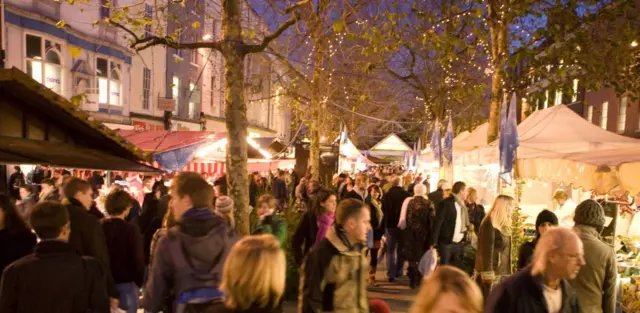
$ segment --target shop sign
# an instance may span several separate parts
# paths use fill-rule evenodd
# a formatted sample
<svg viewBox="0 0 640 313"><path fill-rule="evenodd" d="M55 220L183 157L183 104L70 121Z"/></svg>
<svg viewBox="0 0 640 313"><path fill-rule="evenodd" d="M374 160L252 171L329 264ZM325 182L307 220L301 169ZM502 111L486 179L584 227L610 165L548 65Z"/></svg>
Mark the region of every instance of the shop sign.
<svg viewBox="0 0 640 313"><path fill-rule="evenodd" d="M162 124L158 124L150 123L142 121L134 121L136 120L132 121L132 125L136 131L155 130L164 130L164 126Z"/></svg>
<svg viewBox="0 0 640 313"><path fill-rule="evenodd" d="M162 111L173 111L175 108L175 103L176 103L175 99L169 98L159 98L158 105L158 109Z"/></svg>

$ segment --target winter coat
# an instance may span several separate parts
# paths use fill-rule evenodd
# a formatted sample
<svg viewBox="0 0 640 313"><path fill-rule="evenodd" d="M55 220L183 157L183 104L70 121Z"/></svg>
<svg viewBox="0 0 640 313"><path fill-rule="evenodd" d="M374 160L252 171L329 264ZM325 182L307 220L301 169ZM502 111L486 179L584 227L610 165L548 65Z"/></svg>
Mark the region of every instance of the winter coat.
<svg viewBox="0 0 640 313"><path fill-rule="evenodd" d="M403 238L402 242L403 246L401 250L406 260L410 262L419 262L424 253L428 250L433 222L435 218L435 210L431 201L420 196L412 198L408 203L406 215L406 226L403 231Z"/></svg>
<svg viewBox="0 0 640 313"><path fill-rule="evenodd" d="M342 200L347 199L356 199L364 202L368 196L368 194L366 190L365 190L364 194L365 194L363 198L358 192L357 192L355 188L350 191L346 193L342 199Z"/></svg>
<svg viewBox="0 0 640 313"><path fill-rule="evenodd" d="M437 208L442 200L444 200L444 191L440 188L428 194L428 198L433 202L435 207Z"/></svg>
<svg viewBox="0 0 640 313"><path fill-rule="evenodd" d="M519 250L518 257L517 266L517 270L520 270L529 265L532 263L534 250L537 243L537 239L532 240L534 241L527 242L521 245Z"/></svg>
<svg viewBox="0 0 640 313"><path fill-rule="evenodd" d="M371 225L373 232L373 238L375 242L381 240L385 232L385 229L383 223L384 217L384 213L381 212L383 216L378 216L376 208L372 201L370 194L364 202L369 206L370 211L370 215ZM380 208L382 211L382 204L383 203L379 202Z"/></svg>
<svg viewBox="0 0 640 313"><path fill-rule="evenodd" d="M295 263L299 266L302 264L304 258L315 244L316 237L318 232L317 217L311 212L304 212L301 217L298 225L292 239L291 247L293 251Z"/></svg>
<svg viewBox="0 0 640 313"><path fill-rule="evenodd" d="M409 195L402 187L396 186L392 186L388 192L384 194L382 200L382 204L384 216L384 225L386 229L391 228L398 228L398 222L399 222L402 205L405 199L409 197Z"/></svg>
<svg viewBox="0 0 640 313"><path fill-rule="evenodd" d="M582 225L577 225L573 228L578 234L584 246L584 258L586 263L581 269L576 278L570 281L571 285L576 292L580 306L584 312L595 313L614 313L616 304L616 285L617 269L615 253L612 247L601 241L598 231L593 227Z"/></svg>
<svg viewBox="0 0 640 313"><path fill-rule="evenodd" d="M511 275L511 237L505 235L493 226L490 216L481 223L475 263L475 271L479 274L483 280L492 280L499 276Z"/></svg>
<svg viewBox="0 0 640 313"><path fill-rule="evenodd" d="M531 267L528 267L506 279L496 286L492 291L486 302L484 313L548 313L546 303L543 292L543 279L540 275L532 276ZM563 296L562 303L562 307L559 313L591 313L590 311L580 310L575 292L568 282L561 280L561 287Z"/></svg>
<svg viewBox="0 0 640 313"><path fill-rule="evenodd" d="M2 271L13 262L31 253L36 244L36 235L28 229L21 229L13 231L6 228L0 230L0 278L2 275Z"/></svg>
<svg viewBox="0 0 640 313"><path fill-rule="evenodd" d="M264 216L254 227L251 233L255 235L260 234L270 234L274 236L279 242L283 247L287 237L287 222L280 216L273 214L269 214L271 215Z"/></svg>
<svg viewBox="0 0 640 313"><path fill-rule="evenodd" d="M367 278L369 258L365 255L366 249L360 245L352 246L338 226L330 227L326 237L317 248L310 253L301 271L301 281L302 301L300 305L303 313L327 312L344 313L369 313L369 307L367 295Z"/></svg>
<svg viewBox="0 0 640 313"><path fill-rule="evenodd" d="M66 207L68 209L71 231L68 243L75 248L81 255L93 257L100 261L104 268L107 282L107 291L110 297L115 298L119 298L110 269L110 258L107 249L105 235L98 219L90 214L77 199L70 199Z"/></svg>
<svg viewBox="0 0 640 313"><path fill-rule="evenodd" d="M436 206L436 215L433 227L433 232L431 238L432 244L441 245L450 245L453 241L456 221L458 217L456 206L456 199L453 195L439 202L433 202L438 203ZM462 230L466 237L461 240L463 242L468 239L467 236L468 230L465 231L465 222L469 221L464 219L465 213L461 212L462 224Z"/></svg>
<svg viewBox="0 0 640 313"><path fill-rule="evenodd" d="M161 311L172 288L178 298L184 292L202 288L218 288L222 274L223 265L229 251L238 239L235 231L222 219L206 208L198 209L193 208L187 211L182 217L176 226L168 230L166 236L161 236L157 242L144 294L144 309L153 312Z"/></svg>
<svg viewBox="0 0 640 313"><path fill-rule="evenodd" d="M109 301L105 287L105 272L99 261L90 257L83 257L76 252L73 246L61 241L52 240L40 242L33 253L19 260L7 267L2 278L0 293L0 312L5 313L19 312L24 313L83 313L87 312L106 313L110 312Z"/></svg>
<svg viewBox="0 0 640 313"><path fill-rule="evenodd" d="M469 214L470 224L474 226L474 231L477 237L478 235L479 237L479 232L480 226L485 217L485 210L483 206L479 204L473 203L466 203L467 206Z"/></svg>
<svg viewBox="0 0 640 313"><path fill-rule="evenodd" d="M138 287L142 287L146 261L144 254L143 241L138 227L119 218L107 218L102 221L102 226L104 231L109 252L112 275L116 284L134 282Z"/></svg>

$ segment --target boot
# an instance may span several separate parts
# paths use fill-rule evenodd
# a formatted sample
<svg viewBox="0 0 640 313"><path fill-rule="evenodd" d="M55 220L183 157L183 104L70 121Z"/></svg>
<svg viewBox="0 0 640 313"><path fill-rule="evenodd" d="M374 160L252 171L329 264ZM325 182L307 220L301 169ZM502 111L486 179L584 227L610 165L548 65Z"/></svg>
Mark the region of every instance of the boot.
<svg viewBox="0 0 640 313"><path fill-rule="evenodd" d="M368 286L371 287L376 287L379 285L376 283L376 279L375 277L377 269L377 266L370 266L368 278Z"/></svg>

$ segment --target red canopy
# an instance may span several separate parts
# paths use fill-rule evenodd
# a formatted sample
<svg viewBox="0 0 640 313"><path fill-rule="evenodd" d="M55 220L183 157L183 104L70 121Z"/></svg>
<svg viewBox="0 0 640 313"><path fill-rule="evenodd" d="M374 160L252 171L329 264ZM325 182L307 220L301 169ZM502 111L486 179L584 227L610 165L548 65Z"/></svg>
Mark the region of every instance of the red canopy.
<svg viewBox="0 0 640 313"><path fill-rule="evenodd" d="M205 141L210 141L215 142L224 138L225 138L226 134L221 132L191 131L164 131L152 130L148 131L142 130L117 130L117 133L130 143L147 152L163 152L198 143Z"/></svg>

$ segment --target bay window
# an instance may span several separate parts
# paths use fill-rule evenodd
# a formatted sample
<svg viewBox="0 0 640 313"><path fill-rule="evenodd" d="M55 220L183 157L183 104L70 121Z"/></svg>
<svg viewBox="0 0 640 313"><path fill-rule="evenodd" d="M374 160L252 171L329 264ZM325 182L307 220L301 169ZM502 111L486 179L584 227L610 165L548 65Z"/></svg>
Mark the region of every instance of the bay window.
<svg viewBox="0 0 640 313"><path fill-rule="evenodd" d="M61 44L38 36L27 34L25 42L26 62L26 72L35 80L56 92L61 95L62 89L62 67Z"/></svg>
<svg viewBox="0 0 640 313"><path fill-rule="evenodd" d="M109 60L98 57L96 63L96 70L98 94L98 102L102 105L121 106L121 65Z"/></svg>

